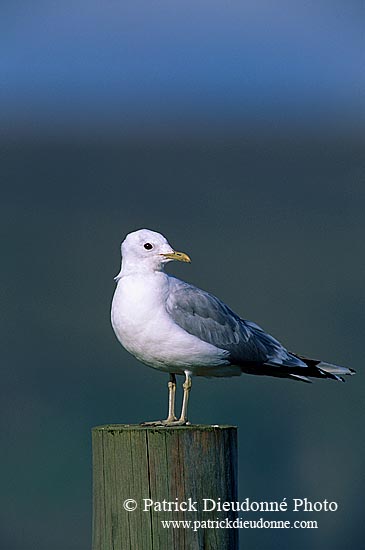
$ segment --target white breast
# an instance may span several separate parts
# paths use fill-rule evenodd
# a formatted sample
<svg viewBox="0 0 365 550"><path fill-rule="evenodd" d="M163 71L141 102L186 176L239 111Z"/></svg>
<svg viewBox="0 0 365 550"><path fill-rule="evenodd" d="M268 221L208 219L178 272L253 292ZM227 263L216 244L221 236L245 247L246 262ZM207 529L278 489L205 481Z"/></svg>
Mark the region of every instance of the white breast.
<svg viewBox="0 0 365 550"><path fill-rule="evenodd" d="M166 312L165 305L169 288L168 275L162 272L154 272L148 275L133 275L122 277L119 281L113 298L111 316L112 325L118 339L124 347L138 359L150 366L169 372L182 372L186 369L191 369L193 374L197 367L217 367L228 363L226 359L227 352L219 349L186 332L176 324Z"/></svg>

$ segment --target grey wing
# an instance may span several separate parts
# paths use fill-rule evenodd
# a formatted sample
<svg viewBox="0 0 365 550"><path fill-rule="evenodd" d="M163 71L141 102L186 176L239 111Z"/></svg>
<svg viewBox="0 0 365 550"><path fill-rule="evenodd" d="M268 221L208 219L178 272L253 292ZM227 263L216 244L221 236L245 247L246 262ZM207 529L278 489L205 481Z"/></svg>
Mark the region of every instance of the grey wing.
<svg viewBox="0 0 365 550"><path fill-rule="evenodd" d="M293 357L280 343L254 323L242 319L216 297L194 286L175 278L170 277L169 293L166 306L168 312L176 324L188 332L204 341L229 352L231 364L257 366L261 364L276 366L306 366L301 360Z"/></svg>

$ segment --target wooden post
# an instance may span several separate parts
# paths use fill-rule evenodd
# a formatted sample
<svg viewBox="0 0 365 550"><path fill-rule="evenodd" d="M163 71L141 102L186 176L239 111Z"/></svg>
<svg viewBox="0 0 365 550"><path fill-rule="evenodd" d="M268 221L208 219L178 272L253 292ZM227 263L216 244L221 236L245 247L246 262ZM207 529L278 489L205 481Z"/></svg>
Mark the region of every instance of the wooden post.
<svg viewBox="0 0 365 550"><path fill-rule="evenodd" d="M198 425L178 427L147 427L136 425L108 425L93 428L93 550L236 550L238 546L238 529L229 527L227 521L233 521L237 516L236 512L212 510L213 503L237 502L237 432L234 426L212 426ZM164 528L161 520L191 522L189 526L181 524ZM204 512L204 499L213 499L206 502Z"/></svg>

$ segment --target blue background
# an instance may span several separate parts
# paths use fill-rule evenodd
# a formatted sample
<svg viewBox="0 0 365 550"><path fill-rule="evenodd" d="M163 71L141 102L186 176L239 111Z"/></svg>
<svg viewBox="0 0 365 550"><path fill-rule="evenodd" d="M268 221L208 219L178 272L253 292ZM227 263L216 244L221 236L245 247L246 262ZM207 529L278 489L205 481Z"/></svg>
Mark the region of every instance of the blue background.
<svg viewBox="0 0 365 550"><path fill-rule="evenodd" d="M364 5L358 1L276 2L156 2L35 1L31 3L3 2L1 19L0 102L2 278L1 474L1 547L7 550L85 550L91 546L91 426L107 423L133 423L165 416L167 403L166 376L141 365L118 345L110 326L109 309L119 265L119 246L126 233L144 226L164 233L174 247L191 255L192 265L169 265L169 271L218 295L243 317L256 321L294 351L356 368L359 373L345 385L323 380L310 385L259 377L217 380L193 379L189 418L196 423L226 423L239 425L240 499L276 500L306 497L311 500L336 500L340 507L337 513L301 514L300 519L318 519L319 530L253 530L241 532L242 548L337 550L359 546L363 539L364 480L363 400L364 264Z"/></svg>

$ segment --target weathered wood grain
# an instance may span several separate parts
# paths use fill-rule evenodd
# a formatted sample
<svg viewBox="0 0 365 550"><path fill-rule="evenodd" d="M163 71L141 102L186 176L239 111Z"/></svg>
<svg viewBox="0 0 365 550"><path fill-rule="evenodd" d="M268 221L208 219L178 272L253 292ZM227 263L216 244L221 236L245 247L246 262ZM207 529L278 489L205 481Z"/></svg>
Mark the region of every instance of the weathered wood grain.
<svg viewBox="0 0 365 550"><path fill-rule="evenodd" d="M93 550L160 550L164 549L179 550L236 550L238 546L238 529L210 528L193 529L194 521L206 522L229 519L234 520L236 516L234 512L203 512L203 498L209 498L215 501L230 502L237 500L237 437L236 428L231 426L219 426L147 427L136 425L110 425L97 427L92 429L93 453ZM189 497L199 511L158 511L151 508L144 512L144 499L151 499L155 502L170 502L177 503L188 502ZM160 520L191 520L191 527L164 528ZM138 505L135 511L126 511L122 505L126 499L134 499Z"/></svg>

